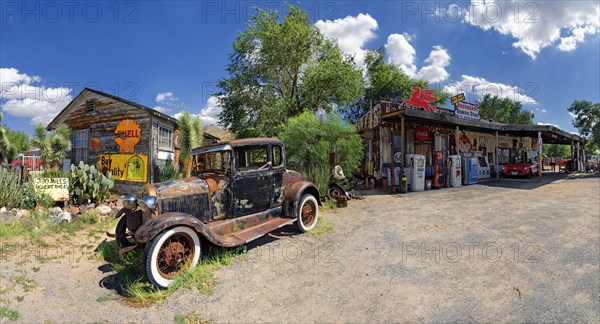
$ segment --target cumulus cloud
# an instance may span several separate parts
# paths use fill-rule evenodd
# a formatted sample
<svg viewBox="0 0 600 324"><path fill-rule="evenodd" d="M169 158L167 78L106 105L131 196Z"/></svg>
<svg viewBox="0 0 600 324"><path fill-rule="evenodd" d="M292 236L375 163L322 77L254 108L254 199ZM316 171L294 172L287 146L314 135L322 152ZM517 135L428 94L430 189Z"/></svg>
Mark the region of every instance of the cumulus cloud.
<svg viewBox="0 0 600 324"><path fill-rule="evenodd" d="M201 108L200 114L191 114L192 116L196 116L200 117L202 125L218 125L218 115L221 113L222 109L219 105L219 98L216 96L211 96L207 101L206 105L202 110ZM183 112L180 112L173 115L174 118L179 119Z"/></svg>
<svg viewBox="0 0 600 324"><path fill-rule="evenodd" d="M449 73L445 69L450 63L451 59L450 55L447 50L437 44L430 53L428 57L425 61L428 65L421 68L415 77L417 79L426 80L431 83L441 82L445 80L449 77Z"/></svg>
<svg viewBox="0 0 600 324"><path fill-rule="evenodd" d="M546 126L552 126L560 129L560 127L555 124L542 122L537 122L537 125Z"/></svg>
<svg viewBox="0 0 600 324"><path fill-rule="evenodd" d="M25 117L30 118L30 123L33 125L41 124L46 125L63 109L72 101L72 88L56 86L43 86L35 83L42 81L39 76L31 76L20 72L14 68L0 68L0 107L4 112L17 117Z"/></svg>
<svg viewBox="0 0 600 324"><path fill-rule="evenodd" d="M495 82L491 82L483 78L466 75L462 75L462 80L448 84L442 90L453 95L463 92L465 93L467 97L474 97L477 99L482 99L486 94L495 95L501 98L506 98L526 104L538 104L535 99L521 93L521 89L517 87Z"/></svg>
<svg viewBox="0 0 600 324"><path fill-rule="evenodd" d="M586 36L592 36L600 32L600 4L596 1L540 1L532 2L528 0L490 1L472 0L469 8L464 11L464 21L483 30L493 30L516 39L513 45L534 59L542 49L557 44L557 48L562 51L571 51L575 49L578 43L584 42Z"/></svg>
<svg viewBox="0 0 600 324"><path fill-rule="evenodd" d="M320 29L321 33L325 36L336 40L342 52L347 55L354 56L356 64L360 67L364 67L364 60L366 53L365 44L376 37L374 31L378 29L378 22L368 14L361 13L356 16L348 16L344 18L332 20L320 20L315 23L315 26Z"/></svg>
<svg viewBox="0 0 600 324"><path fill-rule="evenodd" d="M416 58L416 51L412 45L408 42L413 38L409 35L405 34L399 34L395 33L388 36L387 43L385 44L385 48L387 56L387 60L388 64L393 64L398 66L405 73L410 77L414 77L417 69L415 64Z"/></svg>
<svg viewBox="0 0 600 324"><path fill-rule="evenodd" d="M171 92L165 92L163 93L158 93L155 100L157 103L160 102L164 101L166 99L172 99L173 97L173 93Z"/></svg>

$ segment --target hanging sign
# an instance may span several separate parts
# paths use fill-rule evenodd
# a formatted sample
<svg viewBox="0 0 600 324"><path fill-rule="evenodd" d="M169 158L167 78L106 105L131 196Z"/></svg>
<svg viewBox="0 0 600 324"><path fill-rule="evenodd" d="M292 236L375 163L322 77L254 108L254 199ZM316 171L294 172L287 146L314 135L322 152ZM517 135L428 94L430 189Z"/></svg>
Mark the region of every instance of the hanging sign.
<svg viewBox="0 0 600 324"><path fill-rule="evenodd" d="M459 102L455 104L455 115L460 118L472 120L480 120L480 118L479 114L480 108L477 106L469 103L463 102Z"/></svg>
<svg viewBox="0 0 600 324"><path fill-rule="evenodd" d="M141 138L141 130L139 126L135 121L136 120L128 119L120 122L115 130L115 141L119 146L120 152L125 153L133 153L136 145L140 142Z"/></svg>
<svg viewBox="0 0 600 324"><path fill-rule="evenodd" d="M415 133L414 138L415 136L415 141L422 142L428 142L429 140L429 130L427 126L419 126L415 128Z"/></svg>
<svg viewBox="0 0 600 324"><path fill-rule="evenodd" d="M459 102L461 102L465 100L465 94L463 93L461 93L457 95L450 98L451 100L452 105L454 105Z"/></svg>

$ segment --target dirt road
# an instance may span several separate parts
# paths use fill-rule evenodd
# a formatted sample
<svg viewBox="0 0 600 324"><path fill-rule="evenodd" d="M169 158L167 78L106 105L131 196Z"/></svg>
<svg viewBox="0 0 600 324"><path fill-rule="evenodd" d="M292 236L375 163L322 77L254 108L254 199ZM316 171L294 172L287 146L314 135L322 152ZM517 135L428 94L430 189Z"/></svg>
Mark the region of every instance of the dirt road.
<svg viewBox="0 0 600 324"><path fill-rule="evenodd" d="M326 213L325 217L334 224L334 232L314 237L298 235L292 228L286 228L252 245L247 256L233 265L218 269L215 275L219 283L212 295L200 295L194 290L182 289L162 304L144 308L132 308L119 301L114 292L101 287L98 283L111 274L103 262L76 257L79 250L52 263L41 264L34 259L4 261L1 265L2 287L18 287L0 295L9 308L19 311L21 322L172 322L175 316L194 312L210 322L400 322L412 321L444 322L451 321L524 322L573 321L600 322L600 178L577 177L540 185L533 182L493 182L465 187L392 196L376 195L359 202L352 201L348 208ZM13 279L19 276L30 278L40 286L27 291Z"/></svg>

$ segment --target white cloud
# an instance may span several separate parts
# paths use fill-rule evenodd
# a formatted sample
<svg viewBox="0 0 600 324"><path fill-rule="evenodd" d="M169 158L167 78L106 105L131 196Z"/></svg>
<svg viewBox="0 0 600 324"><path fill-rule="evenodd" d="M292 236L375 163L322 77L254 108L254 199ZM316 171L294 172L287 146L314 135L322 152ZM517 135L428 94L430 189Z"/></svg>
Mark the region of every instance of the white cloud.
<svg viewBox="0 0 600 324"><path fill-rule="evenodd" d="M555 124L550 123L538 122L537 121L537 125L546 126L552 126L560 129L560 127Z"/></svg>
<svg viewBox="0 0 600 324"><path fill-rule="evenodd" d="M348 55L355 57L355 61L359 67L363 67L366 51L364 48L365 44L376 37L374 31L378 29L378 22L368 14L359 13L356 17L350 16L341 19L331 20L320 20L315 23L315 26L318 27L323 35L336 40L342 52Z"/></svg>
<svg viewBox="0 0 600 324"><path fill-rule="evenodd" d="M536 100L528 96L521 93L521 89L517 87L504 84L487 81L486 79L467 75L462 75L462 80L457 82L451 83L447 85L442 90L453 95L463 92L466 94L467 98L475 96L475 99L482 99L485 94L495 95L501 98L506 98L526 104L537 104Z"/></svg>
<svg viewBox="0 0 600 324"><path fill-rule="evenodd" d="M542 108L535 108L535 111L543 113L546 113L547 111L546 109Z"/></svg>
<svg viewBox="0 0 600 324"><path fill-rule="evenodd" d="M47 125L55 116L72 101L71 88L57 86L56 87L35 85L31 83L41 81L40 76L30 76L20 72L14 68L0 68L0 108L7 113L17 117L29 117L32 125L41 124Z"/></svg>
<svg viewBox="0 0 600 324"><path fill-rule="evenodd" d="M163 107L161 106L156 106L154 107L153 108L153 109L159 112L164 113L172 111L172 109Z"/></svg>
<svg viewBox="0 0 600 324"><path fill-rule="evenodd" d="M569 111L568 113L571 117L571 118L575 119L573 118L577 118L577 114L573 113Z"/></svg>
<svg viewBox="0 0 600 324"><path fill-rule="evenodd" d="M155 100L157 103L160 102L161 102L168 98L171 99L173 95L173 93L171 92L165 92L163 93L158 93Z"/></svg>
<svg viewBox="0 0 600 324"><path fill-rule="evenodd" d="M200 110L200 114L191 114L192 116L196 116L200 117L202 125L218 125L218 116L222 110L218 103L218 96L211 96L207 101L207 106ZM173 115L174 118L179 119L179 118L183 112L180 112Z"/></svg>
<svg viewBox="0 0 600 324"><path fill-rule="evenodd" d="M464 11L464 21L485 30L494 30L503 35L509 35L517 40L512 45L535 59L542 49L558 43L557 48L562 51L571 51L575 49L578 43L583 42L587 35L591 36L600 32L600 4L596 1L537 1L533 2L528 0L493 1L472 0L468 10Z"/></svg>
<svg viewBox="0 0 600 324"><path fill-rule="evenodd" d="M421 68L415 77L417 79L426 80L431 83L441 82L445 80L449 77L449 73L444 69L450 64L451 58L447 50L439 45L433 47L433 49L430 53L428 58L424 62L430 64Z"/></svg>
<svg viewBox="0 0 600 324"><path fill-rule="evenodd" d="M395 33L388 36L387 42L385 46L386 53L388 57L387 60L388 64L393 64L398 66L405 73L410 77L414 77L416 73L416 67L415 63L416 59L416 52L413 46L409 42L412 38L412 36L405 34L399 34Z"/></svg>

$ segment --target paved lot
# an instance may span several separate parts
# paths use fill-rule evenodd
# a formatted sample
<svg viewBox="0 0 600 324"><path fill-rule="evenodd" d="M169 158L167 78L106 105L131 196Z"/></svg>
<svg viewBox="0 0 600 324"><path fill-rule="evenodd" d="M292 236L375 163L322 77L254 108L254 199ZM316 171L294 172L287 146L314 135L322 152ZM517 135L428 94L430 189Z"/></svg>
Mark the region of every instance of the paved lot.
<svg viewBox="0 0 600 324"><path fill-rule="evenodd" d="M600 177L569 178L555 176L541 184L531 181L493 181L466 187L400 195L373 195L364 201L352 202L348 208L326 213L325 217L334 224L334 232L315 237L301 236L288 227L252 245L249 255L244 259L217 271L218 286L211 296L200 295L192 290L180 290L164 304L141 309L130 308L117 301L97 302L97 297L113 293L99 287L98 282L108 275L98 270L102 263L75 265L64 260L56 265L44 265L41 271L29 274L42 286L19 303L12 302L11 307L20 311L23 322L103 321L114 322L171 322L175 316L193 311L213 322L405 322L410 321L453 322L600 322ZM3 264L3 272L13 265Z"/></svg>

